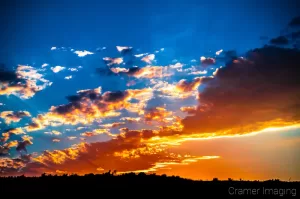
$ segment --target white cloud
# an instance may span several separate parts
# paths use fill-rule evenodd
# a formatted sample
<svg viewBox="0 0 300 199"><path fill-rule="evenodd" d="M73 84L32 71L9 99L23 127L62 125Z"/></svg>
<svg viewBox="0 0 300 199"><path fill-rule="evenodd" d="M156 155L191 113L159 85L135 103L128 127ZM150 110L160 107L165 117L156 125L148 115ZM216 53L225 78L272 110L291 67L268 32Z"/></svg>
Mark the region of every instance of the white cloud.
<svg viewBox="0 0 300 199"><path fill-rule="evenodd" d="M67 79L68 80L72 78L72 75L68 76L67 76L63 79Z"/></svg>
<svg viewBox="0 0 300 199"><path fill-rule="evenodd" d="M132 47L126 46L116 46L117 50L120 52L124 51L122 50L127 50L132 49Z"/></svg>
<svg viewBox="0 0 300 199"><path fill-rule="evenodd" d="M135 55L133 56L137 57L141 57L149 54L147 53L144 53Z"/></svg>
<svg viewBox="0 0 300 199"><path fill-rule="evenodd" d="M182 68L183 64L178 62L179 63L173 64L175 65L170 65L170 68L177 69L178 68Z"/></svg>
<svg viewBox="0 0 300 199"><path fill-rule="evenodd" d="M223 49L222 49L218 51L217 50L216 55L220 55L223 51Z"/></svg>
<svg viewBox="0 0 300 199"><path fill-rule="evenodd" d="M207 71L205 70L201 71L194 71L190 73L187 74L191 75L202 75L207 74Z"/></svg>
<svg viewBox="0 0 300 199"><path fill-rule="evenodd" d="M42 68L43 68L49 65L50 64L45 63L43 65L42 63Z"/></svg>
<svg viewBox="0 0 300 199"><path fill-rule="evenodd" d="M58 48L56 47L51 47L51 50L56 50Z"/></svg>
<svg viewBox="0 0 300 199"><path fill-rule="evenodd" d="M71 72L78 71L78 69L76 68L68 68L68 70L73 71Z"/></svg>
<svg viewBox="0 0 300 199"><path fill-rule="evenodd" d="M59 66L54 66L56 67L51 67L51 70L55 73L57 73L65 69L65 67Z"/></svg>
<svg viewBox="0 0 300 199"><path fill-rule="evenodd" d="M75 51L74 53L78 55L79 57L83 57L87 55L91 55L95 53L89 51L83 50L85 51Z"/></svg>

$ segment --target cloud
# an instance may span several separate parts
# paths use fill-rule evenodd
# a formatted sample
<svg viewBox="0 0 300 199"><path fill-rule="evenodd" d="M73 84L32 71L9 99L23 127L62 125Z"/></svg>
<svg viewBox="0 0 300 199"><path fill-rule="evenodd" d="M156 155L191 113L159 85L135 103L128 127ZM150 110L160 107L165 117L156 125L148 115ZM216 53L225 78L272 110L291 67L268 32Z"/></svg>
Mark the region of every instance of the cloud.
<svg viewBox="0 0 300 199"><path fill-rule="evenodd" d="M270 43L274 45L285 45L289 44L289 40L285 37L284 36L281 36L274 38L270 40Z"/></svg>
<svg viewBox="0 0 300 199"><path fill-rule="evenodd" d="M45 151L40 156L33 158L31 163L27 164L25 168L23 168L24 173L34 172L37 173L44 173L61 174L56 171L66 171L63 173L75 173L79 174L94 173L101 173L110 170L116 170L120 173L133 171L137 172L141 171L148 172L155 171L161 168L166 168L171 164L179 164L186 165L201 159L208 159L208 156L203 157L192 156L187 154L180 154L169 152L168 148L166 144L160 144L158 140L159 136L168 136L178 132L166 128L166 129L160 131L148 130L135 130L123 129L121 134L106 142L86 143L81 143L66 149L61 150ZM216 156L209 156L211 158L219 158Z"/></svg>
<svg viewBox="0 0 300 199"><path fill-rule="evenodd" d="M141 60L149 64L151 64L154 59L155 59L155 55L154 54L150 54L145 56L141 59Z"/></svg>
<svg viewBox="0 0 300 199"><path fill-rule="evenodd" d="M115 67L117 68L110 68L112 72L117 73L126 73L130 70L125 68Z"/></svg>
<svg viewBox="0 0 300 199"><path fill-rule="evenodd" d="M2 137L0 139L1 142L5 142L9 139L11 135L17 135L24 134L24 132L22 128L12 128L4 130L3 134L2 132Z"/></svg>
<svg viewBox="0 0 300 199"><path fill-rule="evenodd" d="M56 138L51 140L53 141L51 142L60 142L61 140Z"/></svg>
<svg viewBox="0 0 300 199"><path fill-rule="evenodd" d="M68 80L72 78L72 75L68 76L67 75L64 79Z"/></svg>
<svg viewBox="0 0 300 199"><path fill-rule="evenodd" d="M176 69L181 68L184 66L183 64L178 62L179 63L173 64L175 65L170 65L170 68Z"/></svg>
<svg viewBox="0 0 300 199"><path fill-rule="evenodd" d="M217 61L213 58L209 58L211 57L205 58L207 57L202 56L200 59L202 66L207 66L214 65L216 62Z"/></svg>
<svg viewBox="0 0 300 199"><path fill-rule="evenodd" d="M25 151L27 154L27 149L25 148L29 145L33 144L31 141L26 139L27 140L19 141L17 146L16 149L17 151L22 152L20 151Z"/></svg>
<svg viewBox="0 0 300 199"><path fill-rule="evenodd" d="M4 119L6 124L10 124L12 122L18 122L24 117L31 117L30 113L27 111L4 111L0 113L0 117Z"/></svg>
<svg viewBox="0 0 300 199"><path fill-rule="evenodd" d="M0 144L0 164L1 162L1 158L2 160L1 156L8 156L9 154L9 150L11 149L6 146L1 146ZM0 172L1 170L1 163L0 165Z"/></svg>
<svg viewBox="0 0 300 199"><path fill-rule="evenodd" d="M136 57L142 57L148 55L148 53L141 53L143 54L139 54L133 55Z"/></svg>
<svg viewBox="0 0 300 199"><path fill-rule="evenodd" d="M184 131L189 132L201 133L218 132L221 134L236 134L247 133L261 130L268 127L274 127L292 125L299 122L300 117L299 113L300 107L299 100L300 92L299 88L300 84L299 78L300 72L300 54L299 50L293 49L286 49L268 46L267 47L253 50L248 53L247 59L239 59L233 61L217 71L214 78L208 79L204 82L204 90L199 93L199 104L195 115L186 117L182 122L184 126Z"/></svg>
<svg viewBox="0 0 300 199"><path fill-rule="evenodd" d="M53 130L52 133L54 135L61 135L61 132Z"/></svg>
<svg viewBox="0 0 300 199"><path fill-rule="evenodd" d="M144 118L146 122L156 121L161 122L168 122L168 118L172 116L173 112L172 111L168 111L163 107L154 107L156 108L149 109L145 111Z"/></svg>
<svg viewBox="0 0 300 199"><path fill-rule="evenodd" d="M18 143L18 141L16 140L12 140L14 141L11 141L5 145L7 148L17 147Z"/></svg>
<svg viewBox="0 0 300 199"><path fill-rule="evenodd" d="M77 72L79 70L76 68L69 68L67 69L73 72Z"/></svg>
<svg viewBox="0 0 300 199"><path fill-rule="evenodd" d="M141 119L140 117L124 117L119 120L124 121L131 123L139 122Z"/></svg>
<svg viewBox="0 0 300 199"><path fill-rule="evenodd" d="M121 58L116 58L104 57L103 59L108 66L115 65L121 65L119 64L123 63L123 58L119 57Z"/></svg>
<svg viewBox="0 0 300 199"><path fill-rule="evenodd" d="M108 91L102 94L101 93L101 88L82 90L77 92L77 95L72 96L68 96L69 103L64 105L54 106L51 107L48 113L42 114L32 119L32 123L24 128L28 131L33 131L42 129L48 126L56 126L64 124L70 124L74 125L79 123L84 124L91 123L97 119L102 118L115 117L121 115L120 110L125 109L131 112L136 112L140 111L140 106L144 106L147 100L151 99L152 95L152 89L144 88L146 89L136 89L134 90L130 89L123 91L118 91L112 92ZM137 102L130 102L131 98L137 100Z"/></svg>
<svg viewBox="0 0 300 199"><path fill-rule="evenodd" d="M197 107L193 106L183 106L185 107L181 107L180 110L183 112L185 112L189 114L193 114L196 113Z"/></svg>
<svg viewBox="0 0 300 199"><path fill-rule="evenodd" d="M290 21L289 26L294 27L299 27L300 25L300 16L294 18Z"/></svg>
<svg viewBox="0 0 300 199"><path fill-rule="evenodd" d="M76 136L68 136L67 139L69 140L73 140L77 138Z"/></svg>
<svg viewBox="0 0 300 199"><path fill-rule="evenodd" d="M37 69L34 68L30 66L19 65L16 70L14 76L12 71L4 71L0 72L0 79L1 83L0 88L0 95L14 95L19 97L22 99L28 99L32 97L38 92L46 88L46 87L51 85L50 81L43 78L43 74L40 74Z"/></svg>
<svg viewBox="0 0 300 199"><path fill-rule="evenodd" d="M176 86L176 90L177 89L182 92L189 92L197 89L199 86L201 82L202 78L198 77L194 78L192 81L188 81L185 79L183 79L178 82Z"/></svg>
<svg viewBox="0 0 300 199"><path fill-rule="evenodd" d="M110 68L111 71L116 74L123 74L137 78L145 78L149 79L154 78L158 78L170 76L173 74L169 72L168 71L168 67L166 66L147 66L142 68L138 67L133 67L128 69L122 68L116 67L118 68Z"/></svg>
<svg viewBox="0 0 300 199"><path fill-rule="evenodd" d="M223 49L222 49L218 51L217 50L215 54L218 55L220 55L223 51Z"/></svg>
<svg viewBox="0 0 300 199"><path fill-rule="evenodd" d="M106 47L99 47L95 50L98 52L100 52L106 49Z"/></svg>
<svg viewBox="0 0 300 199"><path fill-rule="evenodd" d="M49 66L49 64L48 63L44 63L44 65L43 63L41 67L43 68Z"/></svg>
<svg viewBox="0 0 300 199"><path fill-rule="evenodd" d="M190 81L183 79L178 82L174 84L171 84L165 81L152 81L153 85L154 83L153 89L161 94L161 97L167 97L183 99L193 96L196 96L197 92L197 90L202 81L204 81L208 78L212 78L210 77L197 77Z"/></svg>
<svg viewBox="0 0 300 199"><path fill-rule="evenodd" d="M187 74L189 75L203 75L207 74L207 70L202 70L204 71L194 71Z"/></svg>
<svg viewBox="0 0 300 199"><path fill-rule="evenodd" d="M79 56L77 57L85 57L87 55L91 55L95 53L85 50L83 51L75 51L73 52Z"/></svg>
<svg viewBox="0 0 300 199"><path fill-rule="evenodd" d="M79 134L82 136L86 137L90 137L103 134L110 135L108 136L114 137L114 135L109 132L108 129L96 129L90 132L86 132Z"/></svg>
<svg viewBox="0 0 300 199"><path fill-rule="evenodd" d="M20 175L22 171L22 170L26 165L26 164L30 162L31 158L31 155L21 155L20 157L14 158L10 158L6 157L4 158L0 158L0 170L1 176L7 176L16 175ZM1 151L1 147L0 149Z"/></svg>
<svg viewBox="0 0 300 199"><path fill-rule="evenodd" d="M56 67L51 67L51 70L55 73L57 73L65 69L65 67L59 66L54 66Z"/></svg>
<svg viewBox="0 0 300 199"><path fill-rule="evenodd" d="M115 128L120 127L120 126L125 124L125 122L115 122L113 123L103 124L99 126L106 128Z"/></svg>
<svg viewBox="0 0 300 199"><path fill-rule="evenodd" d="M56 50L58 48L56 47L51 47L51 50Z"/></svg>
<svg viewBox="0 0 300 199"><path fill-rule="evenodd" d="M116 46L117 49L120 53L125 54L132 52L132 49L134 48L127 46Z"/></svg>

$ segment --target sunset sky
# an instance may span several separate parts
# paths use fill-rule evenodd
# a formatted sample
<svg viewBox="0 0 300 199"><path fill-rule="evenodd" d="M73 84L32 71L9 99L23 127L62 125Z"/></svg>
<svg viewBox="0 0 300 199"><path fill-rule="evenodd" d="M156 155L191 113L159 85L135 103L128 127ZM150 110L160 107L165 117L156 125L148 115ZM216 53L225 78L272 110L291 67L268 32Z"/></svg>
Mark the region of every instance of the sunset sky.
<svg viewBox="0 0 300 199"><path fill-rule="evenodd" d="M20 1L8 3L1 8L0 63L0 176L21 175L35 176L43 173L56 174L75 174L100 173L115 169L118 173L131 172L145 172L172 175L195 179L229 178L238 179L263 180L267 179L300 180L300 50L300 18L295 1L267 1L259 6L252 1L198 1L198 3L186 1L110 1L105 3L101 1L31 1L26 6Z"/></svg>

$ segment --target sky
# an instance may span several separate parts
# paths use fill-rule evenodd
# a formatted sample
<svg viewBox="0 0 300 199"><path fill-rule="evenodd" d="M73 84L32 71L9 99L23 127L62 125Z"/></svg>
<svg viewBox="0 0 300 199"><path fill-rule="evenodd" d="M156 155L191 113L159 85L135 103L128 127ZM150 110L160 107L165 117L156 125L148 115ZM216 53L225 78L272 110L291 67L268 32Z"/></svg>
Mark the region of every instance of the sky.
<svg viewBox="0 0 300 199"><path fill-rule="evenodd" d="M296 1L210 1L90 1L46 0L42 2L31 0L26 3L16 0L1 5L0 62L0 176L19 175L37 176L43 173L56 174L75 174L100 173L116 170L120 174L126 172L143 172L173 175L195 179L227 178L257 180L275 179L290 180L300 180L300 144L299 109L300 83L298 79L300 59L299 43L300 35L299 9Z"/></svg>

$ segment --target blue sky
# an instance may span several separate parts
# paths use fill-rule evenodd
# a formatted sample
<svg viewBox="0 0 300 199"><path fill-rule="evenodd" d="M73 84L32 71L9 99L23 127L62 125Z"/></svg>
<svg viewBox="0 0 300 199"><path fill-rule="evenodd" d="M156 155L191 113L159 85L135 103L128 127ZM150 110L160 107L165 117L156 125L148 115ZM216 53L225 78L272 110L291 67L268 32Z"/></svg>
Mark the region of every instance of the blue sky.
<svg viewBox="0 0 300 199"><path fill-rule="evenodd" d="M26 110L31 113L32 117L48 112L51 106L57 106L68 103L66 96L75 95L77 91L87 89L94 89L100 86L103 93L107 91L123 91L129 88L126 83L134 78L120 75L114 76L98 75L95 69L107 67L102 59L106 57L120 57L120 53L116 50L116 46L132 46L135 54L144 53L155 54L156 66L165 66L178 63L184 64L183 69L189 68L195 65L191 60L199 61L201 56L210 57L216 57L215 52L221 49L226 50L236 50L240 56L251 49L265 45L269 39L278 36L292 18L299 14L292 1L288 4L283 1L214 1L123 1L116 0L110 1L69 1L65 0L39 1L32 0L25 2L7 3L2 11L3 15L1 37L0 60L6 67L16 69L19 64L31 66L41 71L45 78L54 84L35 94L32 98L24 100L12 95L8 96L0 95L0 102L6 105L0 106L0 111ZM55 143L43 132L54 130L65 133L61 137L78 136L83 132L94 129L98 124L94 124L80 131L66 132L67 128L78 128L70 126L48 127L40 131L29 133L34 139L34 144L27 147L28 151L40 153L44 150L63 149L79 142L79 140ZM179 116L184 116L178 109L183 106L194 106L198 104L195 98L174 101L157 97L149 100L147 107L165 106ZM155 80L164 80L174 84L182 79L193 80L194 76L177 73L175 76ZM149 80L145 81L136 80L136 85L132 86L133 89L140 89L154 86ZM125 127L138 130L142 128L155 129L155 125L137 124L129 124ZM24 118L18 123L11 123L9 127L22 127L31 122L30 118ZM106 135L102 135L87 139L88 142L104 141L111 139ZM79 57L71 49L83 51L87 50L95 54ZM103 118L104 123L117 122L121 117L113 118ZM51 67L62 66L66 69L56 73L51 71ZM134 62L140 67L148 65L140 60ZM218 61L212 69L218 68L226 63ZM122 110L122 117L128 116L133 116L127 111ZM7 129L7 125L3 121L0 125L1 130ZM107 47L102 51L97 53L96 48ZM112 134L120 133L117 129L111 129ZM41 66L45 63L49 65L43 70ZM71 72L69 68L75 68L79 71ZM209 76L215 71L207 69ZM12 156L18 155L16 151L11 151ZM261 36L267 36L268 40L262 40ZM65 77L72 75L72 79L67 80ZM57 46L56 50L50 49ZM21 139L13 137L9 139Z"/></svg>

